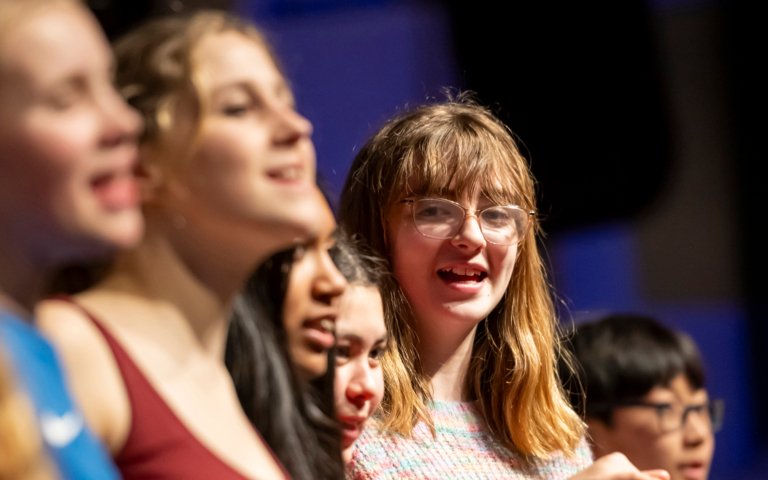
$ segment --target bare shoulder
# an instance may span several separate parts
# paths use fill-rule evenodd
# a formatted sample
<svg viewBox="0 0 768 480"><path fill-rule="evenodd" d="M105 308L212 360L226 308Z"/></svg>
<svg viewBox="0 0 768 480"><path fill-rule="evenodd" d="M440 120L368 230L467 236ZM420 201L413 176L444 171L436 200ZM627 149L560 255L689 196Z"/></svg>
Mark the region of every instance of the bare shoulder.
<svg viewBox="0 0 768 480"><path fill-rule="evenodd" d="M76 371L98 369L105 362L113 361L112 353L103 336L84 310L69 301L57 299L48 299L39 303L35 311L35 320L39 329L55 346L69 370L76 369Z"/></svg>
<svg viewBox="0 0 768 480"><path fill-rule="evenodd" d="M59 299L47 299L38 304L35 311L35 320L38 327L43 333L61 349L67 349L84 345L93 346L92 342L101 339L101 335L83 310L71 302Z"/></svg>
<svg viewBox="0 0 768 480"><path fill-rule="evenodd" d="M130 405L121 374L111 349L102 334L84 310L69 301L57 299L49 299L41 302L36 308L35 315L38 328L54 345L63 363L69 385L82 409L91 429L114 451L118 450L127 435L130 417Z"/></svg>

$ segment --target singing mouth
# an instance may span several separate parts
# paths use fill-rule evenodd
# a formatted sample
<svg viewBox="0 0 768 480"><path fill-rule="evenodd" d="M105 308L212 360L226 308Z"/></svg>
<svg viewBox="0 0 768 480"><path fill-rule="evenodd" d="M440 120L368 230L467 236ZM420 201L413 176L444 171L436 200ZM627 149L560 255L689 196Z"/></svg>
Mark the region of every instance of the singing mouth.
<svg viewBox="0 0 768 480"><path fill-rule="evenodd" d="M277 168L275 168L268 170L267 174L270 178L281 181L290 182L295 182L303 179L305 170L303 166L295 164Z"/></svg>
<svg viewBox="0 0 768 480"><path fill-rule="evenodd" d="M334 331L335 323L333 320L327 319L321 319L319 323L321 327L322 328L328 332L332 332Z"/></svg>
<svg viewBox="0 0 768 480"><path fill-rule="evenodd" d="M446 281L453 282L482 282L488 275L486 271L471 267L463 266L456 266L454 267L448 267L438 270L438 276Z"/></svg>
<svg viewBox="0 0 768 480"><path fill-rule="evenodd" d="M302 326L305 330L305 335L308 340L311 347L319 352L329 350L335 343L335 317L325 316L326 317L312 319L305 321Z"/></svg>

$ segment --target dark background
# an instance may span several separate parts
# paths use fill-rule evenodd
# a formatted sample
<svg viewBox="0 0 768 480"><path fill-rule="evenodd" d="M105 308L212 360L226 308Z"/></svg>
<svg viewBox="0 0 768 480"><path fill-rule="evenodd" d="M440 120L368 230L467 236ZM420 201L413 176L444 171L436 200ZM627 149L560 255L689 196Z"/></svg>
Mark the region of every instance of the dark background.
<svg viewBox="0 0 768 480"><path fill-rule="evenodd" d="M563 322L568 325L610 310L641 310L690 333L699 344L708 366L710 393L726 399L726 424L718 436L712 479L765 479L768 417L761 406L768 393L768 375L760 373L767 360L766 295L760 290L767 265L763 177L756 171L766 158L757 136L764 127L766 73L759 73L768 43L756 2L684 0L567 2L515 1L271 0L267 1L95 0L90 3L112 38L146 16L207 6L230 9L251 17L267 31L294 85L300 110L314 122L319 173L337 194L355 152L382 121L405 106L440 96L442 86L471 89L504 120L518 136L539 183L539 198L554 283L561 298Z"/></svg>

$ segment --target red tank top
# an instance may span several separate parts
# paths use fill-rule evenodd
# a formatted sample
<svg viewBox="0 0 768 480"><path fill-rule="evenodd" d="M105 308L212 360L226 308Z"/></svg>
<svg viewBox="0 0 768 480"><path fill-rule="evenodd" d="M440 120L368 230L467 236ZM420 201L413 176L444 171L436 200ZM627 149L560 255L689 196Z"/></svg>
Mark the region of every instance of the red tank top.
<svg viewBox="0 0 768 480"><path fill-rule="evenodd" d="M123 447L114 460L124 480L143 479L163 480L168 479L242 480L247 478L226 463L207 448L186 427L140 371L138 367L114 337L96 318L71 298L56 297L78 307L94 324L103 336L113 354L122 376L130 403L131 413L130 431ZM263 443L282 470L286 479L291 478L262 438Z"/></svg>

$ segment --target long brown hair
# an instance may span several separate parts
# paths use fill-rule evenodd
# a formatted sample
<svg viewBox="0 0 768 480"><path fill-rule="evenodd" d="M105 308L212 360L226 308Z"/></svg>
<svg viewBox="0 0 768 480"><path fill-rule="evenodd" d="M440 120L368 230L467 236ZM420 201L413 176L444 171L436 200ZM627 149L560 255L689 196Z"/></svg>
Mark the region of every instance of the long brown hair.
<svg viewBox="0 0 768 480"><path fill-rule="evenodd" d="M477 104L465 93L445 102L425 105L404 113L386 123L364 146L354 160L342 192L340 207L340 223L347 230L361 235L380 256L391 260L387 245L385 220L394 205L402 198L413 195L442 195L455 186L456 196L481 192L492 201L502 204L514 203L527 211L535 211L535 180L509 129L487 109ZM490 429L499 441L529 458L544 458L557 451L573 453L584 432L584 425L569 405L559 381L557 367L558 342L556 314L544 264L537 247L537 238L541 233L539 224L532 218L533 227L528 229L518 251L514 272L502 301L477 329L465 390L469 398L475 400ZM431 397L429 380L421 370L413 314L399 285L393 279L383 289L387 326L394 344L383 360L386 390L382 406L382 428L408 435L420 419L432 425L427 405Z"/></svg>

